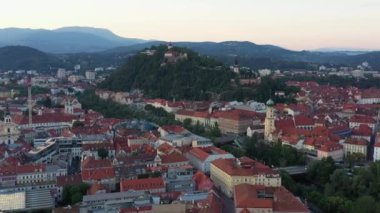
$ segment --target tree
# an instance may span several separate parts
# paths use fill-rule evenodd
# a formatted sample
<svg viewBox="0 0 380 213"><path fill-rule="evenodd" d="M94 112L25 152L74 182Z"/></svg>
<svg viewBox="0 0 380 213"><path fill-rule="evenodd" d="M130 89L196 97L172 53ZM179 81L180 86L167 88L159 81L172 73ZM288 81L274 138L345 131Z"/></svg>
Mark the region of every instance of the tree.
<svg viewBox="0 0 380 213"><path fill-rule="evenodd" d="M187 118L183 120L183 124L184 128L189 129L193 128L192 127L192 119L188 118Z"/></svg>
<svg viewBox="0 0 380 213"><path fill-rule="evenodd" d="M229 145L225 145L219 148L221 148L221 149L226 151L227 152L231 153L234 157L239 158L245 155L244 149L243 151L242 149Z"/></svg>
<svg viewBox="0 0 380 213"><path fill-rule="evenodd" d="M215 138L215 137L219 137L221 136L221 132L220 130L217 122L215 122L215 125L210 128L207 135L210 137Z"/></svg>
<svg viewBox="0 0 380 213"><path fill-rule="evenodd" d="M108 150L107 150L103 148L99 148L97 151L99 157L103 159L108 157Z"/></svg>
<svg viewBox="0 0 380 213"><path fill-rule="evenodd" d="M344 213L349 212L349 211L352 207L352 203L351 201L339 196L329 196L331 197L327 197L325 201L325 208L326 212L333 213Z"/></svg>
<svg viewBox="0 0 380 213"><path fill-rule="evenodd" d="M361 197L360 197L354 202L353 207L351 210L352 213L362 212L365 213L375 213L376 211L376 201L373 197L369 196L363 196Z"/></svg>
<svg viewBox="0 0 380 213"><path fill-rule="evenodd" d="M83 127L86 125L82 122L77 120L75 121L74 122L72 126L74 128L79 127Z"/></svg>
<svg viewBox="0 0 380 213"><path fill-rule="evenodd" d="M37 102L40 104L48 108L51 108L53 106L51 98L48 96L46 98L41 101Z"/></svg>
<svg viewBox="0 0 380 213"><path fill-rule="evenodd" d="M361 162L364 160L365 160L365 155L361 153L349 153L346 158L347 162L348 161L350 168L351 168L353 164Z"/></svg>
<svg viewBox="0 0 380 213"><path fill-rule="evenodd" d="M83 197L83 196L81 192L77 192L71 196L71 204L75 204L81 202Z"/></svg>
<svg viewBox="0 0 380 213"><path fill-rule="evenodd" d="M329 180L330 174L331 174L335 171L336 167L334 160L330 157L326 158L324 158L320 161L316 161L310 164L307 171L307 179L312 182L322 186L328 182Z"/></svg>
<svg viewBox="0 0 380 213"><path fill-rule="evenodd" d="M86 183L80 183L82 184L74 185L68 185L64 186L63 191L63 204L65 205L72 204L70 205L75 204L82 201L83 195L85 195L86 194L88 189L90 186Z"/></svg>

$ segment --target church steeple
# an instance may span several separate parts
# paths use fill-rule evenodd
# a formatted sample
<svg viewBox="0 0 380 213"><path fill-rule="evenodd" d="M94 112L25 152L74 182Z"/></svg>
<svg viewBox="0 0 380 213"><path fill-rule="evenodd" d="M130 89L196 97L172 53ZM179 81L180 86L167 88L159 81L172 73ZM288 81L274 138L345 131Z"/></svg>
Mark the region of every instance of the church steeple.
<svg viewBox="0 0 380 213"><path fill-rule="evenodd" d="M7 123L11 123L11 118L10 114L9 107L8 103L6 103L6 108L4 112L4 122Z"/></svg>
<svg viewBox="0 0 380 213"><path fill-rule="evenodd" d="M271 99L270 99L266 102L267 108L265 122L264 133L265 139L270 141L271 139L272 132L275 130L275 122L274 105L275 105L273 100Z"/></svg>
<svg viewBox="0 0 380 213"><path fill-rule="evenodd" d="M233 72L240 74L238 73L240 73L240 69L239 65L238 60L236 57L234 63L233 68Z"/></svg>

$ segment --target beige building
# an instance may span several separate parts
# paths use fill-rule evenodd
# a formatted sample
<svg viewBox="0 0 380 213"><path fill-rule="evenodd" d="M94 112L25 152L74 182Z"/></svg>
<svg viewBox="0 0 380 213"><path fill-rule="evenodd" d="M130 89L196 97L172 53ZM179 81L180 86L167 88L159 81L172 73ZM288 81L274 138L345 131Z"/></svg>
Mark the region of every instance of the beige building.
<svg viewBox="0 0 380 213"><path fill-rule="evenodd" d="M0 144L13 144L20 136L20 131L17 127L17 124L13 123L10 114L9 116L8 108L4 116L4 121L0 122Z"/></svg>
<svg viewBox="0 0 380 213"><path fill-rule="evenodd" d="M187 119L191 119L193 125L198 123L201 125L205 126L209 126L213 125L218 122L218 120L214 118L212 118L210 114L206 111L196 111L182 110L178 110L175 114L175 120L177 120L182 122Z"/></svg>
<svg viewBox="0 0 380 213"><path fill-rule="evenodd" d="M346 157L350 154L356 153L360 153L367 157L367 151L368 143L366 140L362 139L353 138L349 138L344 142L343 147L344 145L344 156Z"/></svg>
<svg viewBox="0 0 380 213"><path fill-rule="evenodd" d="M234 186L245 183L255 185L260 185L276 187L281 186L281 178L278 173L267 166L259 162L253 160L247 157L242 157L238 159L217 159L211 163L210 171L210 175L213 182L216 187L229 197L233 197Z"/></svg>

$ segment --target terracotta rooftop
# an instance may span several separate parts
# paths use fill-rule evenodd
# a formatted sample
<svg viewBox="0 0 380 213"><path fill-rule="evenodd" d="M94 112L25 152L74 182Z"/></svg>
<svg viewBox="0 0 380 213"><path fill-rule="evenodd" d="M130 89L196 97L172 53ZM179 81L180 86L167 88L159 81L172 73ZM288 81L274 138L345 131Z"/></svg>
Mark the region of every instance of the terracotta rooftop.
<svg viewBox="0 0 380 213"><path fill-rule="evenodd" d="M181 154L177 152L171 152L171 153L166 155L162 155L160 156L162 164L166 164L182 162L187 162L188 160Z"/></svg>
<svg viewBox="0 0 380 213"><path fill-rule="evenodd" d="M186 131L186 129L179 125L164 125L160 127L160 128L169 133L181 133L185 131Z"/></svg>
<svg viewBox="0 0 380 213"><path fill-rule="evenodd" d="M294 122L296 126L310 126L314 125L314 120L311 118L303 115L299 115L294 117Z"/></svg>
<svg viewBox="0 0 380 213"><path fill-rule="evenodd" d="M353 129L352 131L352 135L363 136L371 136L372 134L372 130L368 125L362 124L360 126Z"/></svg>
<svg viewBox="0 0 380 213"><path fill-rule="evenodd" d="M208 147L203 147L205 148L197 147L193 147L189 152L189 154L202 161L206 160L209 156L214 155L222 155L229 154L229 153L219 148L212 146Z"/></svg>
<svg viewBox="0 0 380 213"><path fill-rule="evenodd" d="M360 123L375 124L376 122L374 118L370 116L362 115L355 115L350 118L350 122Z"/></svg>
<svg viewBox="0 0 380 213"><path fill-rule="evenodd" d="M145 190L147 191L152 189L156 189L165 188L165 183L162 177L157 177L153 178L137 179L127 180L123 179L120 183L120 191L136 190Z"/></svg>
<svg viewBox="0 0 380 213"><path fill-rule="evenodd" d="M235 186L234 192L235 204L235 208L248 208L246 209L255 208L266 208L270 209L274 212L310 212L303 203L299 200L291 193L287 189L282 186L278 187L267 187L260 185L242 184Z"/></svg>
<svg viewBox="0 0 380 213"><path fill-rule="evenodd" d="M257 161L251 159L247 157L242 157L238 159L218 159L211 162L211 164L212 164L218 168L231 176L252 176L260 174L274 174L272 175L278 174L277 172L265 165Z"/></svg>
<svg viewBox="0 0 380 213"><path fill-rule="evenodd" d="M347 144L355 145L366 146L368 145L368 142L367 141L363 139L353 138L347 138L345 142Z"/></svg>

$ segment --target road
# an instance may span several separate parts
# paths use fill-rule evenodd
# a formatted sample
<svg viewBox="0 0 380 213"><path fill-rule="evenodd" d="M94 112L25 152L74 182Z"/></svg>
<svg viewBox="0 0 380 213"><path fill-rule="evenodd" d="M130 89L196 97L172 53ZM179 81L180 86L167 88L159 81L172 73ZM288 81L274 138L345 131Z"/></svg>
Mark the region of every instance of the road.
<svg viewBox="0 0 380 213"><path fill-rule="evenodd" d="M235 212L233 199L229 198L226 196L219 190L214 187L214 189L213 189L218 195L221 199L223 206L223 212L221 213L231 213Z"/></svg>
<svg viewBox="0 0 380 213"><path fill-rule="evenodd" d="M303 174L307 172L307 166L292 166L288 167L280 167L275 169L277 170L281 170L285 171L290 175Z"/></svg>

